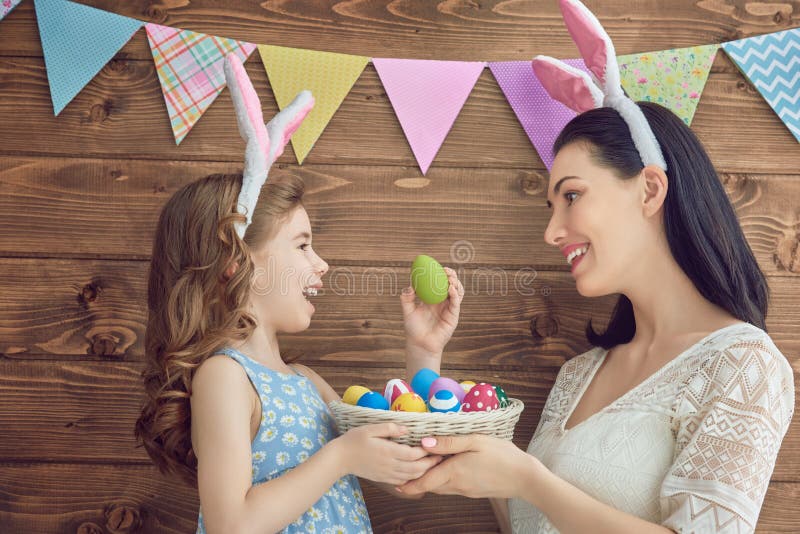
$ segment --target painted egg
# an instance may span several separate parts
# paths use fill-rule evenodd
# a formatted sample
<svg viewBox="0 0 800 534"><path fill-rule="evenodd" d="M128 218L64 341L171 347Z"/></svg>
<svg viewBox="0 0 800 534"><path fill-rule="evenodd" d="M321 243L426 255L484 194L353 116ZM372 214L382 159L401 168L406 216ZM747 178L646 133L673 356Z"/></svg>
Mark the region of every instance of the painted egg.
<svg viewBox="0 0 800 534"><path fill-rule="evenodd" d="M449 286L447 275L442 266L432 257L425 255L420 255L412 262L411 273L411 284L421 301L428 304L437 304L443 302L447 298Z"/></svg>
<svg viewBox="0 0 800 534"><path fill-rule="evenodd" d="M360 398L366 393L371 392L368 388L358 385L354 385L347 388L342 398L343 402L352 405L357 405Z"/></svg>
<svg viewBox="0 0 800 534"><path fill-rule="evenodd" d="M406 393L413 391L411 387L405 380L400 379L390 379L386 385L383 394L390 406L399 395Z"/></svg>
<svg viewBox="0 0 800 534"><path fill-rule="evenodd" d="M370 391L361 396L361 397L358 401L357 405L362 407L385 410L389 410L389 405L384 397L380 393Z"/></svg>
<svg viewBox="0 0 800 534"><path fill-rule="evenodd" d="M416 373L412 379L411 384L413 391L420 395L423 399L427 399L432 384L439 376L439 374L428 368L422 368Z"/></svg>
<svg viewBox="0 0 800 534"><path fill-rule="evenodd" d="M504 408L509 406L510 402L508 397L506 393L501 386L494 386L495 391L496 393L500 408Z"/></svg>
<svg viewBox="0 0 800 534"><path fill-rule="evenodd" d="M427 406L422 397L412 391L401 395L395 400L391 407L392 411L413 412L427 412Z"/></svg>
<svg viewBox="0 0 800 534"><path fill-rule="evenodd" d="M483 383L484 382L474 385L464 398L462 406L462 411L467 412L492 411L499 409L499 402L495 391L491 384Z"/></svg>
<svg viewBox="0 0 800 534"><path fill-rule="evenodd" d="M451 390L443 389L434 393L429 402L429 408L431 412L456 412L460 410L461 405L455 394Z"/></svg>
<svg viewBox="0 0 800 534"><path fill-rule="evenodd" d="M452 392L460 403L461 403L466 393L459 384L459 383L452 379L445 377L440 377L433 381L430 387L428 395L429 400L433 398L434 394L444 390Z"/></svg>
<svg viewBox="0 0 800 534"><path fill-rule="evenodd" d="M473 387L477 384L473 381L468 380L466 381L461 381L460 385L466 394L472 387Z"/></svg>

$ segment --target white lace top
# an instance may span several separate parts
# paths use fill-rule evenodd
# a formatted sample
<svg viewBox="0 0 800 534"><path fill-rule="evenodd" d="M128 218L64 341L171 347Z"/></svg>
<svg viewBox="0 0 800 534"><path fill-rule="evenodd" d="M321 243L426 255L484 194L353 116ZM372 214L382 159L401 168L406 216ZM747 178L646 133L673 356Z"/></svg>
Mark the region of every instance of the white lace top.
<svg viewBox="0 0 800 534"><path fill-rule="evenodd" d="M550 394L527 452L541 460L553 473L608 505L679 532L753 532L781 444L790 422L794 406L793 370L767 334L751 324L739 323L716 331L689 348L637 386L600 411L566 431L564 426L608 351L597 347L563 364ZM545 515L525 501L511 500L508 505L514 533L557 533Z"/></svg>

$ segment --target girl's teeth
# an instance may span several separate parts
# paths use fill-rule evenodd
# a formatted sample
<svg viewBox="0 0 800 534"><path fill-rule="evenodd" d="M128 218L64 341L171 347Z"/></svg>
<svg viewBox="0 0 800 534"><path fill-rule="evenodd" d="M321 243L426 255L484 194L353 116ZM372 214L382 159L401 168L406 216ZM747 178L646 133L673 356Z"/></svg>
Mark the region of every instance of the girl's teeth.
<svg viewBox="0 0 800 534"><path fill-rule="evenodd" d="M317 289L315 288L307 288L304 292L304 293L307 297L310 296L317 296Z"/></svg>

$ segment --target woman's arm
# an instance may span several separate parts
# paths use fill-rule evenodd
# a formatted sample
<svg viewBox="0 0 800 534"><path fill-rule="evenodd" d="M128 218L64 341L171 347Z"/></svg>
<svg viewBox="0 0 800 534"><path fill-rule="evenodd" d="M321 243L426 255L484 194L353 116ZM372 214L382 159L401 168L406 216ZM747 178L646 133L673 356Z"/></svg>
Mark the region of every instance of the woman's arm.
<svg viewBox="0 0 800 534"><path fill-rule="evenodd" d="M243 369L233 360L221 356L209 358L196 372L192 386L192 442L198 461L198 487L206 529L209 533L222 532L228 533L271 532L280 530L299 517L310 507L341 477L350 473L366 478L397 484L419 477L433 464L425 451L392 442L384 438L403 435L405 429L393 424L371 425L355 429L328 443L306 461L287 473L271 481L255 486L251 484L251 465L250 420L257 400Z"/></svg>
<svg viewBox="0 0 800 534"><path fill-rule="evenodd" d="M423 447L431 453L441 455L455 454L419 479L408 483L401 487L402 491L413 494L429 491L445 494L458 494L474 498L519 498L529 502L543 512L561 533L672 533L669 529L616 509L597 500L552 473L534 457L519 449L511 442L483 435L455 436L423 439Z"/></svg>
<svg viewBox="0 0 800 534"><path fill-rule="evenodd" d="M512 530L510 521L510 517L508 507L508 499L502 498L490 498L489 500L494 513L498 522L501 534L512 534Z"/></svg>

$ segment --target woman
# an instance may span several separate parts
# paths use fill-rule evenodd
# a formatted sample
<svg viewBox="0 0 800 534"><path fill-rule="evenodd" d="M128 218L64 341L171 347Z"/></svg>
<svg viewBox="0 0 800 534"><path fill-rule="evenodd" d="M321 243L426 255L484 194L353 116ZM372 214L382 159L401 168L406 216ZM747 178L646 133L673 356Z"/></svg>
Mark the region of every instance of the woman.
<svg viewBox="0 0 800 534"><path fill-rule="evenodd" d="M546 82L552 62L536 72L553 96L565 102L581 94L602 106L582 113L567 125L555 142L548 194L552 215L544 236L547 243L559 247L567 259L579 293L584 296L620 295L608 327L600 334L589 323L586 335L595 348L568 361L560 370L526 454L508 442L484 436L425 438L422 446L435 455L455 455L400 489L410 495L429 491L491 498L503 532L753 532L781 443L795 407L792 368L764 331L768 297L767 283L744 237L733 210L708 156L690 129L672 113L656 104L634 104L620 93L612 46L580 3L564 0L561 11L603 93L597 98L576 73L563 70ZM557 85L570 76L572 85L560 95ZM590 62L599 58L607 63L598 68Z"/></svg>

